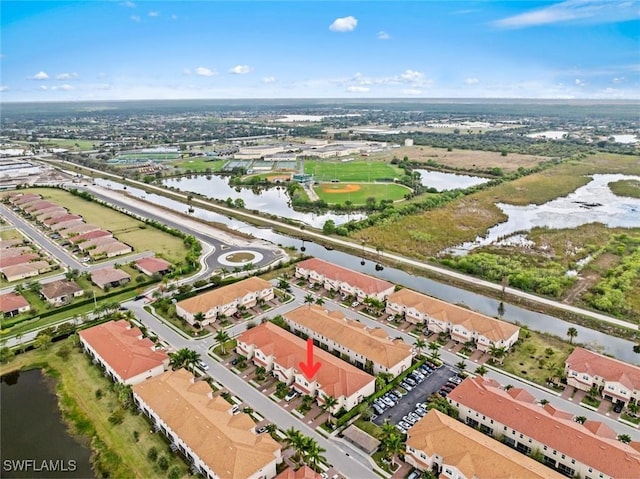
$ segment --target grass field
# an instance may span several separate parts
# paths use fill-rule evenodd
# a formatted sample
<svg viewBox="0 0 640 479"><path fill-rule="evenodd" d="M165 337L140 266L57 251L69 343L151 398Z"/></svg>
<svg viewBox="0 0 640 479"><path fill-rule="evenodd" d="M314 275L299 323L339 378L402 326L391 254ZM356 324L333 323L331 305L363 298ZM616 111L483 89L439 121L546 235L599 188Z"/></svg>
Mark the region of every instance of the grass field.
<svg viewBox="0 0 640 479"><path fill-rule="evenodd" d="M368 198L375 198L378 202L381 200L392 200L394 201L403 199L405 194L411 191L408 187L402 185L391 183L361 183L357 184L343 183L322 183L319 185L315 185L314 190L318 197L330 204L343 204L348 201L356 205L365 204Z"/></svg>
<svg viewBox="0 0 640 479"><path fill-rule="evenodd" d="M62 139L48 138L40 140L43 146L50 147L64 148L77 151L80 150L84 151L97 149L96 147L101 143L99 140L95 141L91 140L69 139Z"/></svg>
<svg viewBox="0 0 640 479"><path fill-rule="evenodd" d="M2 240L6 240L19 239L23 241L24 237L18 230L14 228L9 228L11 229L5 229L1 231L0 232L0 239Z"/></svg>
<svg viewBox="0 0 640 479"><path fill-rule="evenodd" d="M608 184L613 193L619 196L636 198L640 198L640 181L634 180L621 180Z"/></svg>
<svg viewBox="0 0 640 479"><path fill-rule="evenodd" d="M171 165L175 168L179 168L184 170L188 169L192 171L200 173L204 172L209 168L212 172L216 172L220 170L226 161L227 160L215 160L211 158L201 157L196 157L194 158L189 158L179 159L171 162Z"/></svg>
<svg viewBox="0 0 640 479"><path fill-rule="evenodd" d="M111 209L75 196L63 190L46 188L33 189L45 198L64 206L72 213L82 215L86 222L104 227L113 233L118 240L130 245L138 252L149 250L155 251L157 255L161 256L174 264L184 259L188 251L181 238L176 237L147 225L126 215Z"/></svg>
<svg viewBox="0 0 640 479"><path fill-rule="evenodd" d="M329 181L336 179L346 182L371 182L381 179L387 179L396 178L404 175L404 171L401 169L382 161L350 161L346 162L326 160L320 161L310 161L306 160L304 163L304 170L306 174L313 174L316 181Z"/></svg>
<svg viewBox="0 0 640 479"><path fill-rule="evenodd" d="M137 478L166 477L167 473L162 471L147 458L147 451L152 447L157 448L159 455L167 458L171 468L176 467L180 470L179 478L189 477L186 465L179 456L171 452L167 442L161 434L152 434L149 422L141 415L125 412L123 422L115 426L109 422L109 418L120 406L117 396L110 388L111 383L97 366L93 365L78 347L72 347L72 340L68 339L53 344L47 350L37 350L18 355L9 363L0 367L0 375L18 369L45 368L50 376L56 377L56 391L65 422L70 423L72 432L89 438L92 450L96 452L101 468L107 475L99 474L95 477ZM97 399L95 392L99 389L103 397ZM68 351L66 359L61 351ZM138 439L134 439L134 431L137 431Z"/></svg>

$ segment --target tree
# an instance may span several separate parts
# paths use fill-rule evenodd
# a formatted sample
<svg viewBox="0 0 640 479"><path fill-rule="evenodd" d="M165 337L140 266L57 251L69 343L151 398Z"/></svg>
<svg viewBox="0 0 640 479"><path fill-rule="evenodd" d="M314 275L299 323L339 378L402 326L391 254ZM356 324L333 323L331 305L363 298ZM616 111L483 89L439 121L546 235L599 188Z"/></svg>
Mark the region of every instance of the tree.
<svg viewBox="0 0 640 479"><path fill-rule="evenodd" d="M8 362L14 357L14 353L9 347L5 346L0 349L0 363L4 363Z"/></svg>
<svg viewBox="0 0 640 479"><path fill-rule="evenodd" d="M266 376L266 372L267 372L265 368L261 366L257 366L255 370L255 375L257 380L262 381L264 380Z"/></svg>
<svg viewBox="0 0 640 479"><path fill-rule="evenodd" d="M474 372L476 375L483 376L488 372L488 369L483 365L482 365L478 367Z"/></svg>
<svg viewBox="0 0 640 479"><path fill-rule="evenodd" d="M324 404L322 405L322 409L330 413L331 414L333 414L333 410L339 403L337 399L335 397L331 396L325 396L324 399Z"/></svg>
<svg viewBox="0 0 640 479"><path fill-rule="evenodd" d="M423 350L427 345L426 341L422 338L417 338L414 344L414 345L416 349L417 355L421 356Z"/></svg>
<svg viewBox="0 0 640 479"><path fill-rule="evenodd" d="M567 336L569 336L570 340L570 344L572 344L573 339L578 336L578 332L576 328L572 327L569 327L567 331Z"/></svg>
<svg viewBox="0 0 640 479"><path fill-rule="evenodd" d="M428 347L431 351L431 358L436 360L439 356L439 351L440 345L435 341L433 341L428 344Z"/></svg>
<svg viewBox="0 0 640 479"><path fill-rule="evenodd" d="M202 312L198 312L194 314L194 322L197 322L201 324L205 319L205 314Z"/></svg>
<svg viewBox="0 0 640 479"><path fill-rule="evenodd" d="M324 223L323 228L323 232L326 236L331 235L335 233L336 227L334 220L330 219Z"/></svg>
<svg viewBox="0 0 640 479"><path fill-rule="evenodd" d="M380 438L385 439L393 435L397 434L398 431L396 427L386 419L382 425L381 428L381 434Z"/></svg>
<svg viewBox="0 0 640 479"><path fill-rule="evenodd" d="M617 436L617 439L625 444L629 444L632 440L631 436L627 434L621 434Z"/></svg>
<svg viewBox="0 0 640 479"><path fill-rule="evenodd" d="M637 344L633 346L633 352L637 354L640 354L640 344Z"/></svg>
<svg viewBox="0 0 640 479"><path fill-rule="evenodd" d="M216 333L215 337L216 341L220 344L221 351L223 355L226 354L226 342L230 340L230 338L227 332L226 331L221 329Z"/></svg>
<svg viewBox="0 0 640 479"><path fill-rule="evenodd" d="M402 439L398 434L391 434L383 439L382 442L381 447L384 454L387 459L391 458L394 466L396 465L396 459L398 455L404 452L405 448L405 444Z"/></svg>
<svg viewBox="0 0 640 479"><path fill-rule="evenodd" d="M289 291L291 286L290 285L290 284L286 279L282 278L281 277L278 281L277 287L285 291Z"/></svg>
<svg viewBox="0 0 640 479"><path fill-rule="evenodd" d="M293 426L285 431L285 443L295 451L295 455L299 457L299 455L303 445L303 439L304 437L301 432L296 430Z"/></svg>
<svg viewBox="0 0 640 479"><path fill-rule="evenodd" d="M315 301L313 294L309 293L304 297L304 303L308 305L308 308L310 308L311 304L313 304Z"/></svg>
<svg viewBox="0 0 640 479"><path fill-rule="evenodd" d="M462 360L455 364L456 367L462 371L464 371L466 368L466 364L464 360Z"/></svg>
<svg viewBox="0 0 640 479"><path fill-rule="evenodd" d="M576 416L574 419L574 421L578 423L583 424L586 422L587 418L586 416Z"/></svg>
<svg viewBox="0 0 640 479"><path fill-rule="evenodd" d="M496 347L494 343L490 347L488 352L494 362L498 362L498 359L500 364L502 364L503 360L507 353L507 348L504 346L500 347Z"/></svg>
<svg viewBox="0 0 640 479"><path fill-rule="evenodd" d="M318 463L322 462L326 462L326 460L322 454L322 453L326 452L326 449L320 447L315 439L305 436L302 441L302 445L301 452L303 457L303 461L313 469L317 469Z"/></svg>
<svg viewBox="0 0 640 479"><path fill-rule="evenodd" d="M46 334L38 334L38 335L35 340L34 343L35 348L38 349L47 350L49 346L50 346L52 342L52 338L50 335Z"/></svg>
<svg viewBox="0 0 640 479"><path fill-rule="evenodd" d="M638 412L640 412L640 405L636 402L629 402L627 406L627 408L630 414L634 416L637 415Z"/></svg>
<svg viewBox="0 0 640 479"><path fill-rule="evenodd" d="M188 348L182 348L177 351L169 354L170 358L170 364L173 370L179 369L183 367L187 367L187 369L191 369L194 364L200 360L200 354L197 352Z"/></svg>
<svg viewBox="0 0 640 479"><path fill-rule="evenodd" d="M324 298L320 297L317 297L315 300L315 304L319 306L322 306L325 302Z"/></svg>

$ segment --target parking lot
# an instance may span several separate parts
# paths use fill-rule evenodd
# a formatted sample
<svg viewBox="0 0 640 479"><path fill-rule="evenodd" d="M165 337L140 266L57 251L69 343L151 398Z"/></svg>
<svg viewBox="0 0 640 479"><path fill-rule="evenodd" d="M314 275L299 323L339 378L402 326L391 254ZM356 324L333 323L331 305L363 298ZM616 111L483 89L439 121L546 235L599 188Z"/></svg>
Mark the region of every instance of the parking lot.
<svg viewBox="0 0 640 479"><path fill-rule="evenodd" d="M428 375L411 390L391 407L387 407L383 413L377 415L373 422L379 426L386 420L395 425L402 420L403 417L414 411L417 403L425 402L429 396L440 391L440 388L446 384L450 378L457 374L457 370L445 364L440 368L434 369L432 373Z"/></svg>

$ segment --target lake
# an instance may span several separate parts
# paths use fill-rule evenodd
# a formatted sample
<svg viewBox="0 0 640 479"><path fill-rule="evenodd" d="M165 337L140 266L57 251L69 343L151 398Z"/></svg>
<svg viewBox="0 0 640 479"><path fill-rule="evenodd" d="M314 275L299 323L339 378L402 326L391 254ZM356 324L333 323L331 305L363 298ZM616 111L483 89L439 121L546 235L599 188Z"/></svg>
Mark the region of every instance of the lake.
<svg viewBox="0 0 640 479"><path fill-rule="evenodd" d="M440 172L420 169L413 170L421 174L421 184L427 187L434 188L439 192L447 190L460 189L464 189L490 181L491 179L474 176Z"/></svg>
<svg viewBox="0 0 640 479"><path fill-rule="evenodd" d="M0 377L0 396L2 400L0 411L1 424L0 437L2 448L2 478L91 478L95 477L90 464L91 451L70 435L59 411L57 398L54 392L54 381L44 376L39 368L27 371L17 371Z"/></svg>

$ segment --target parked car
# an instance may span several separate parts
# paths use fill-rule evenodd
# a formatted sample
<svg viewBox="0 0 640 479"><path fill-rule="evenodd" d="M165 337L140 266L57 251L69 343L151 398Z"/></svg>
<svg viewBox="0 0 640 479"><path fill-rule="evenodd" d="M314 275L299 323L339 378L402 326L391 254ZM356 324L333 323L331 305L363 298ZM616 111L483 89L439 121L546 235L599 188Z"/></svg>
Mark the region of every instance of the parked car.
<svg viewBox="0 0 640 479"><path fill-rule="evenodd" d="M358 301L354 301L353 303L352 301L351 307L355 307L354 308L358 306L359 306L360 303Z"/></svg>
<svg viewBox="0 0 640 479"><path fill-rule="evenodd" d="M383 397L382 399L384 403L391 407L395 406L395 402L391 399L387 397Z"/></svg>
<svg viewBox="0 0 640 479"><path fill-rule="evenodd" d="M393 392L400 398L407 394L404 392L398 389L395 389Z"/></svg>
<svg viewBox="0 0 640 479"><path fill-rule="evenodd" d="M438 394L442 396L442 397L446 397L448 394L448 392L444 390L440 390L439 392L438 390Z"/></svg>
<svg viewBox="0 0 640 479"><path fill-rule="evenodd" d="M396 424L396 428L402 433L405 434L407 430L399 424Z"/></svg>
<svg viewBox="0 0 640 479"><path fill-rule="evenodd" d="M240 410L238 406L236 405L234 405L231 409L233 415L236 415L240 413Z"/></svg>
<svg viewBox="0 0 640 479"><path fill-rule="evenodd" d="M258 428L257 428L256 432L259 434L263 433L267 431L267 426L262 426Z"/></svg>
<svg viewBox="0 0 640 479"><path fill-rule="evenodd" d="M613 410L614 410L615 413L621 413L623 409L624 406L622 402L617 402L614 406Z"/></svg>
<svg viewBox="0 0 640 479"><path fill-rule="evenodd" d="M405 378L405 380L408 384L414 386L418 383L416 381L409 377Z"/></svg>
<svg viewBox="0 0 640 479"><path fill-rule="evenodd" d="M298 394L297 391L293 390L292 390L284 397L285 401L290 401L295 398Z"/></svg>
<svg viewBox="0 0 640 479"><path fill-rule="evenodd" d="M205 370L205 371L209 369L208 365L201 360L200 359L197 363L197 365L200 369Z"/></svg>
<svg viewBox="0 0 640 479"><path fill-rule="evenodd" d="M409 382L403 381L401 384L402 387L408 391L411 391L413 388L413 386L408 383Z"/></svg>
<svg viewBox="0 0 640 479"><path fill-rule="evenodd" d="M410 429L411 428L411 424L410 424L405 421L401 421L397 424L406 430Z"/></svg>

